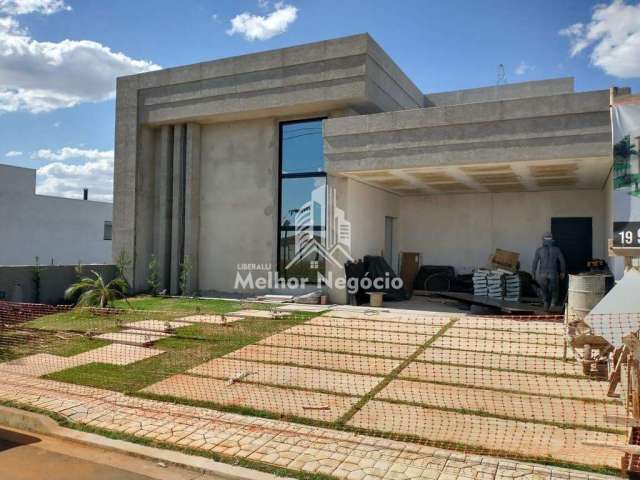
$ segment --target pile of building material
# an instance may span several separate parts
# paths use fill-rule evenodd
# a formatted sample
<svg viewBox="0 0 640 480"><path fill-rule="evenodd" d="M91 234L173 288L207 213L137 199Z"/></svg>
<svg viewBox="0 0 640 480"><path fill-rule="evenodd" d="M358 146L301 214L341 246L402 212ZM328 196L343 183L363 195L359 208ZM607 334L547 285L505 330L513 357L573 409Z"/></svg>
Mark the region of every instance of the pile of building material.
<svg viewBox="0 0 640 480"><path fill-rule="evenodd" d="M510 301L517 302L521 301L523 294L523 282L520 273L516 273L514 274L505 274L504 277L505 289L504 300Z"/></svg>
<svg viewBox="0 0 640 480"><path fill-rule="evenodd" d="M473 274L473 292L475 296L488 296L489 290L488 292L487 278L490 272L489 270L480 268L475 270Z"/></svg>
<svg viewBox="0 0 640 480"><path fill-rule="evenodd" d="M495 299L502 299L504 296L505 286L503 277L504 275L503 273L497 270L489 271L487 276L487 280L488 296Z"/></svg>
<svg viewBox="0 0 640 480"><path fill-rule="evenodd" d="M512 301L517 302L521 300L523 287L521 276L517 273L507 273L501 269L495 269L493 270L481 268L474 271L473 278L474 296L490 297L494 299Z"/></svg>

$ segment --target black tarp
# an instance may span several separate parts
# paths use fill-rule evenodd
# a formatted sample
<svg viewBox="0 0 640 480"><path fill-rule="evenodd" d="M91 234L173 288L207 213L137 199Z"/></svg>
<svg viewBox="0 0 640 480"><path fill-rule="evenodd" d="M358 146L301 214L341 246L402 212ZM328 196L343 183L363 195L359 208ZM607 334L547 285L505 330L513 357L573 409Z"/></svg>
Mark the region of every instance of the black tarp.
<svg viewBox="0 0 640 480"><path fill-rule="evenodd" d="M355 294L350 296L350 304L354 303L358 305L369 302L368 292L384 292L384 300L391 301L407 300L408 296L404 288L392 288L393 279L400 279L382 256L365 256L362 261L348 262L345 265L345 271L347 279L354 278L358 280L365 278L371 279L371 285L374 279L383 279L387 288L377 288L372 285L370 288L359 288ZM362 282L360 280L357 285L362 286Z"/></svg>

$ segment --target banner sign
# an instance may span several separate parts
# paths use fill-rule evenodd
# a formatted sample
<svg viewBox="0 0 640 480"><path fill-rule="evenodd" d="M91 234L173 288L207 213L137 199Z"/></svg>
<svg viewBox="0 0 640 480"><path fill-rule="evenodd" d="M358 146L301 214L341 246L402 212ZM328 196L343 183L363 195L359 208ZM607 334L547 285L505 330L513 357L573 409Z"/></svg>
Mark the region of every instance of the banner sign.
<svg viewBox="0 0 640 480"><path fill-rule="evenodd" d="M640 247L640 98L636 100L612 105L611 110L613 150L613 240L614 246L625 247Z"/></svg>

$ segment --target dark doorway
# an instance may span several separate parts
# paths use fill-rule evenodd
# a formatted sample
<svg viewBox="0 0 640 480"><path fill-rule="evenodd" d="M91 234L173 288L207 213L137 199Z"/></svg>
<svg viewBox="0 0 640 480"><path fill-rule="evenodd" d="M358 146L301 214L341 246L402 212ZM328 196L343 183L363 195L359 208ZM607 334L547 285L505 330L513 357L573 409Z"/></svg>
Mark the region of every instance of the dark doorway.
<svg viewBox="0 0 640 480"><path fill-rule="evenodd" d="M566 261L567 274L576 274L587 270L587 262L593 258L592 243L592 217L557 217L551 219L551 232L555 242L562 252ZM561 282L561 287L560 298L564 299L567 291L568 281L568 277Z"/></svg>

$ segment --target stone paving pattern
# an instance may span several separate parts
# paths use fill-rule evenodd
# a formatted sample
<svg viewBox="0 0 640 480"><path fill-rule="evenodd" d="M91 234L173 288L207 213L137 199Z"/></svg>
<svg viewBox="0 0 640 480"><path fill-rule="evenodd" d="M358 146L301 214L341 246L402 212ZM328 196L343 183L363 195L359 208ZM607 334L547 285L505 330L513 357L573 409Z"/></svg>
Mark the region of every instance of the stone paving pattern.
<svg viewBox="0 0 640 480"><path fill-rule="evenodd" d="M437 339L433 346L435 347L471 351L509 354L523 356L533 356L550 358L563 359L564 351L563 346L515 342L509 342L488 340L479 338L464 338L458 337L444 336ZM568 358L572 358L571 349L568 353Z"/></svg>
<svg viewBox="0 0 640 480"><path fill-rule="evenodd" d="M268 364L227 358L218 358L191 369L189 373L226 380L243 375L242 381L265 384L300 387L311 390L320 390L361 396L370 391L381 381L380 377L314 369L305 367L297 367L285 365Z"/></svg>
<svg viewBox="0 0 640 480"><path fill-rule="evenodd" d="M127 365L165 352L159 350L127 345L111 344L72 356L66 357L42 353L28 356L8 362L0 363L0 371L9 372L36 377L91 363L104 363L116 365Z"/></svg>
<svg viewBox="0 0 640 480"><path fill-rule="evenodd" d="M323 393L238 382L229 385L228 381L180 374L173 376L152 385L142 390L142 392L201 401L211 402L221 405L232 405L244 407L325 421L334 421L346 413L357 400L357 397L340 396Z"/></svg>
<svg viewBox="0 0 640 480"><path fill-rule="evenodd" d="M309 336L293 335L285 333L280 333L267 338L257 343L263 345L267 345L315 350L364 355L374 355L383 357L404 359L414 353L418 346L391 343L375 342L364 342L356 340L345 339L326 337L313 337Z"/></svg>
<svg viewBox="0 0 640 480"><path fill-rule="evenodd" d="M366 342L370 341L377 342L398 343L418 346L423 344L439 331L441 327L432 327L432 331L427 334L396 332L364 329L318 326L305 324L293 327L287 330L287 334L294 335L301 335L323 337L332 337L342 339L356 340Z"/></svg>
<svg viewBox="0 0 640 480"><path fill-rule="evenodd" d="M139 333L115 332L101 334L95 337L99 339L125 345L140 346L148 346L163 338L163 334L157 335L152 332L148 332L147 334Z"/></svg>
<svg viewBox="0 0 640 480"><path fill-rule="evenodd" d="M577 379L525 373L499 371L472 367L465 367L417 362L413 362L399 374L403 377L434 382L452 383L482 388L489 388L539 394L578 398L601 400L607 399L608 382L601 382L585 378Z"/></svg>
<svg viewBox="0 0 640 480"><path fill-rule="evenodd" d="M581 444L585 440L619 443L625 443L625 435L620 435L576 429L563 429L559 427L528 422L477 416L435 409L429 409L411 405L395 404L373 400L367 403L352 419L348 425L386 432L414 435L434 441L457 443L462 440L468 445L473 445L486 451L497 451L506 450L524 455L544 457L551 455L555 458L577 463L588 462L592 464L608 465L619 468L619 457L603 447L591 447Z"/></svg>
<svg viewBox="0 0 640 480"><path fill-rule="evenodd" d="M622 434L594 431L593 427L606 428L605 415L625 415L620 405L606 400L606 383L582 378L556 377L548 374L577 375L576 363L559 361L563 351L562 326L556 323L487 318L461 318L429 347L433 337L452 318L382 311L374 313L333 310L321 316L228 354L167 378L145 388L142 392L228 406L247 407L271 413L331 422L341 419L351 426L385 433L398 439L404 436L418 436L434 441L469 445L481 450L505 450L580 463L618 465L619 459L605 449L582 446L583 439L624 443ZM395 479L397 471L372 468L368 472L356 461L353 471L345 460L333 470L349 480L386 478ZM276 451L264 446L269 463L280 465L289 450ZM184 324L199 320L210 323L223 322L222 316L206 315L179 318ZM403 367L397 379L388 378L388 385L380 383L408 357L418 357ZM162 439L177 443L183 439L172 430L161 435ZM249 310L235 313L250 316L257 311L262 318L273 318L273 312ZM36 364L61 363L56 359L39 357L32 360L32 369ZM367 394L376 395L353 412L352 407ZM325 465L315 457L321 473L332 463L329 456ZM72 384L61 393L77 392ZM436 476L444 480L447 474L443 470ZM295 429L312 427L285 424ZM566 397L576 397L592 400L587 402ZM474 478L482 478L481 472L474 472Z"/></svg>
<svg viewBox="0 0 640 480"><path fill-rule="evenodd" d="M411 480L419 478L438 480L502 480L518 478L524 480L612 480L617 477L508 460L487 456L473 455L405 442L222 412L207 409L129 397L120 393L11 374L7 374L0 386L0 399L46 410L64 416L73 422L127 434L143 439L160 441L203 451L241 458L310 473L320 473L346 480ZM603 450L589 449L590 453L602 456ZM607 463L611 464L616 455L609 455Z"/></svg>
<svg viewBox="0 0 640 480"><path fill-rule="evenodd" d="M527 356L517 356L505 354L446 349L433 347L427 349L416 358L421 361L442 363L508 370L514 370L531 373L545 373L559 375L577 375L582 377L582 367L576 362L567 362L560 360L549 359Z"/></svg>
<svg viewBox="0 0 640 480"><path fill-rule="evenodd" d="M178 318L176 321L189 324L198 323L210 324L219 325L223 325L239 321L245 318L237 314L231 315L227 315L207 314L205 315L192 315Z"/></svg>
<svg viewBox="0 0 640 480"><path fill-rule="evenodd" d="M475 411L515 418L574 425L596 425L602 428L625 430L618 425L604 421L606 416L625 416L626 412L622 404L598 402L501 392L458 386L431 384L401 380L394 380L375 397L379 399L387 399L409 403L417 403L434 407Z"/></svg>
<svg viewBox="0 0 640 480"><path fill-rule="evenodd" d="M402 362L398 359L393 359L325 352L312 350L306 350L284 347L277 347L253 344L232 352L224 357L258 361L267 361L282 364L292 364L329 370L347 370L351 372L375 375L384 375L389 373Z"/></svg>

